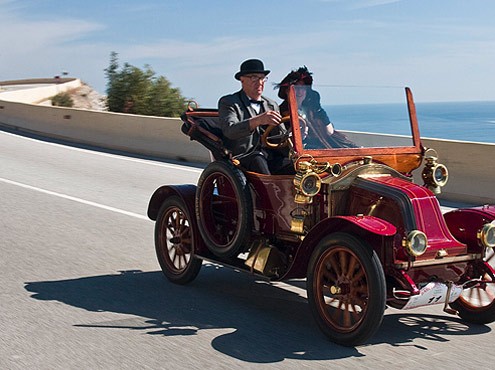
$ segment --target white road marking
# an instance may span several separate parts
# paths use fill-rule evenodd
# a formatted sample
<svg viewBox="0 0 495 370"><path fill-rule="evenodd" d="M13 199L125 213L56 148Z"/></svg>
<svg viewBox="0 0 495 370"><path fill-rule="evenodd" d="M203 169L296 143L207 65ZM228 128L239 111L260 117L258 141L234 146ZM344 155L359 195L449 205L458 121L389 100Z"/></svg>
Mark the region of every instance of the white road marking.
<svg viewBox="0 0 495 370"><path fill-rule="evenodd" d="M114 212L144 220L151 221L147 216L127 211L113 207L86 200L68 195L55 192L37 187L21 183L3 178L0 178L0 181L9 184L21 187L27 189L32 190L46 194L77 202L83 204Z"/></svg>

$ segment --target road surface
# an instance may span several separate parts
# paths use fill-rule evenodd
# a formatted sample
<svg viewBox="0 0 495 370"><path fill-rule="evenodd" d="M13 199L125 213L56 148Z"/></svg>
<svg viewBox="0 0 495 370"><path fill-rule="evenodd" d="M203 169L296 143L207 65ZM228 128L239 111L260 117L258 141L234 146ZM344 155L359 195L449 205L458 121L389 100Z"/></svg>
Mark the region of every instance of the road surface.
<svg viewBox="0 0 495 370"><path fill-rule="evenodd" d="M226 268L205 263L197 279L188 286L176 286L164 280L155 257L153 243L153 222L146 218L147 203L153 191L162 184L195 183L202 168L108 154L23 137L0 131L0 190L1 194L0 233L0 369L321 369L325 368L384 369L487 368L495 362L491 345L495 342L494 325L468 325L442 312L441 306L402 311L388 308L381 328L368 344L354 348L346 348L328 342L312 321L306 300L304 281L272 284Z"/></svg>

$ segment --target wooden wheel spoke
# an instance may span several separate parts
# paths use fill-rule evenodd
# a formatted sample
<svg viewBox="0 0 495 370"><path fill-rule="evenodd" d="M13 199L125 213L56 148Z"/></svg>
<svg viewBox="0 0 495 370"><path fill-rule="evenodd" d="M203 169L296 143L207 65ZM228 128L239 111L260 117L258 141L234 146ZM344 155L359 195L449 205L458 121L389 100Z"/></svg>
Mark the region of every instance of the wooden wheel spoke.
<svg viewBox="0 0 495 370"><path fill-rule="evenodd" d="M351 325L351 315L349 302L344 305L343 314L343 325L346 327L350 327Z"/></svg>
<svg viewBox="0 0 495 370"><path fill-rule="evenodd" d="M172 262L172 263L174 266L177 264L175 263L178 257L178 255L175 248L173 247L169 250L170 252L170 258Z"/></svg>
<svg viewBox="0 0 495 370"><path fill-rule="evenodd" d="M341 304L339 304L338 307L329 306L329 313L331 317L332 321L340 323L341 321L342 323L342 313Z"/></svg>
<svg viewBox="0 0 495 370"><path fill-rule="evenodd" d="M324 269L323 270L322 274L323 276L323 281L328 284L331 285L335 283L337 279L337 277L333 271L332 270Z"/></svg>
<svg viewBox="0 0 495 370"><path fill-rule="evenodd" d="M181 226L181 216L179 211L174 211L173 215L173 219L174 225L175 230L179 230Z"/></svg>
<svg viewBox="0 0 495 370"><path fill-rule="evenodd" d="M355 271L354 275L350 276L349 279L351 279L353 283L360 283L365 281L365 271L361 268L356 271Z"/></svg>
<svg viewBox="0 0 495 370"><path fill-rule="evenodd" d="M342 274L341 269L337 262L335 258L334 259L333 257L329 259L329 262L332 270L336 272L334 273L338 276ZM328 270L328 267L327 268Z"/></svg>
<svg viewBox="0 0 495 370"><path fill-rule="evenodd" d="M368 294L369 288L366 280L364 279L354 279L350 281L350 289L353 293L354 294Z"/></svg>
<svg viewBox="0 0 495 370"><path fill-rule="evenodd" d="M476 295L476 299L477 299L480 305L482 305L482 289L480 288L475 288L477 289L472 289L474 290Z"/></svg>
<svg viewBox="0 0 495 370"><path fill-rule="evenodd" d="M349 263L348 269L347 278L350 278L356 269L357 266L359 266L359 262L356 258L355 256L351 256Z"/></svg>
<svg viewBox="0 0 495 370"><path fill-rule="evenodd" d="M330 306L328 308L329 314L333 322L338 323L338 325L344 328L348 328L352 326L354 322L358 321L360 318L358 314L353 310L351 310L351 306L347 303L340 301L338 307Z"/></svg>
<svg viewBox="0 0 495 370"><path fill-rule="evenodd" d="M188 218L183 218L179 228L178 231L178 233L182 239L183 238L185 237L189 234L190 230L189 223L187 219Z"/></svg>
<svg viewBox="0 0 495 370"><path fill-rule="evenodd" d="M178 229L182 231L183 230L188 228L188 222L187 218L182 215L183 216L178 217L179 225Z"/></svg>
<svg viewBox="0 0 495 370"><path fill-rule="evenodd" d="M187 261L186 256L187 255L183 254L180 256L180 260L179 267L180 269L185 268L187 265Z"/></svg>
<svg viewBox="0 0 495 370"><path fill-rule="evenodd" d="M175 222L174 220L170 218L166 224L166 228L172 235L174 234L176 229L175 226Z"/></svg>
<svg viewBox="0 0 495 370"><path fill-rule="evenodd" d="M185 252L190 253L191 249L192 240L190 238L186 238L181 240L181 244L182 248Z"/></svg>
<svg viewBox="0 0 495 370"><path fill-rule="evenodd" d="M339 264L341 268L341 271L342 275L348 275L349 273L347 260L348 254L346 251L342 250L338 253Z"/></svg>
<svg viewBox="0 0 495 370"><path fill-rule="evenodd" d="M351 301L354 306L357 306L361 308L364 308L366 304L367 298L368 297L357 295L356 295L352 297Z"/></svg>
<svg viewBox="0 0 495 370"><path fill-rule="evenodd" d="M324 300L327 307L333 307L333 303L337 301L338 299L331 296L326 295L325 297L324 295L324 299L326 296L327 300Z"/></svg>
<svg viewBox="0 0 495 370"><path fill-rule="evenodd" d="M358 306L354 304L352 304L352 313L355 321L358 321L360 318L362 314L360 313L363 311L363 307L362 306ZM359 310L360 309L362 310Z"/></svg>
<svg viewBox="0 0 495 370"><path fill-rule="evenodd" d="M187 227L182 230L181 229L180 236L181 240L186 243L189 242L190 242L190 232L189 227Z"/></svg>
<svg viewBox="0 0 495 370"><path fill-rule="evenodd" d="M484 291L486 296L489 301L491 302L495 300L495 296L493 288L489 285L484 289ZM487 288L491 288L492 289L487 289Z"/></svg>

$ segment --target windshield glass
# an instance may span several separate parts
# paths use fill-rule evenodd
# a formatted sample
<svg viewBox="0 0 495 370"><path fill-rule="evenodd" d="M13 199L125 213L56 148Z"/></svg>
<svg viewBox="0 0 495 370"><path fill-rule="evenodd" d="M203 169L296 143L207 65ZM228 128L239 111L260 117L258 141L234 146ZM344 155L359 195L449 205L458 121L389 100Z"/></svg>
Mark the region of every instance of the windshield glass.
<svg viewBox="0 0 495 370"><path fill-rule="evenodd" d="M304 149L357 148L402 147L414 146L405 90L397 87L355 87L294 85L295 95Z"/></svg>

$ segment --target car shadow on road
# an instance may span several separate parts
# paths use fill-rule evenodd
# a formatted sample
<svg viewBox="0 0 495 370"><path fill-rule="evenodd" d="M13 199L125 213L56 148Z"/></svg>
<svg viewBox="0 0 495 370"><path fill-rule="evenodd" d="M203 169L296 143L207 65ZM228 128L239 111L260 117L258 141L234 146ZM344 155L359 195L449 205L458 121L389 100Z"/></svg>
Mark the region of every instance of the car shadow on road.
<svg viewBox="0 0 495 370"><path fill-rule="evenodd" d="M75 323L75 327L120 328L145 331L149 335L174 336L195 335L198 331L210 329L225 329L226 333L221 334L213 339L211 345L215 350L243 361L254 363L275 363L285 359L326 360L365 356L356 348L347 348L329 342L319 331L312 319L306 299L295 289L287 289L236 271L210 264L204 264L198 278L188 286L179 286L168 282L160 272L123 271L118 274L86 277L55 281L28 282L25 287L35 299L59 302L93 312L111 312L131 315L139 319L100 322L96 317L96 323ZM386 314L380 330L365 346L385 343L395 346L408 345L421 346L414 343L418 338L436 341L449 341L449 335L473 335L491 331L487 325L470 326L451 316L409 314L405 310ZM305 285L299 281L294 285Z"/></svg>

